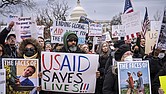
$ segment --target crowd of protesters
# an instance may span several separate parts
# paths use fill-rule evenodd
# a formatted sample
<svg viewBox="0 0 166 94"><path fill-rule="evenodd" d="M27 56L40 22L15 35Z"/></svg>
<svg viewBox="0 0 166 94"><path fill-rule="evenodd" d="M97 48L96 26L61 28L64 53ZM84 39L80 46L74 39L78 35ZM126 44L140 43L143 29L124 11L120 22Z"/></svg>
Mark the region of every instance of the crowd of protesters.
<svg viewBox="0 0 166 94"><path fill-rule="evenodd" d="M14 22L11 22L8 27L3 29L0 33L0 68L2 68L2 58L14 58L35 59L39 59L39 68L40 66L40 59L41 51L54 52L76 53L89 54L99 54L99 65L98 70L96 73L97 80L96 81L96 85L95 94L119 94L118 85L118 79L117 64L115 62L119 62L124 61L131 61L135 58L138 58L142 60L149 60L150 71L151 87L152 94L161 94L164 92L163 91L160 87L160 85L159 76L166 75L166 51L165 51L160 48L154 46L153 50L150 54L145 54L145 39L141 39L141 36L138 37L135 42L131 39L125 40L118 40L108 41L102 42L94 47L95 49L93 53L92 48L92 43L88 43L88 42L82 45L78 44L78 38L76 34L70 32L66 32L63 37L63 44L53 44L48 40L46 40L42 37L38 37L38 39L31 38L25 39L18 45L16 42L16 35L14 34L9 34L11 30L14 25ZM38 91L42 94L63 94L65 93L59 92L49 92L43 91L42 92L41 87L36 87L34 91L34 92ZM130 92L129 94L133 94L133 87L131 87ZM145 91L140 91L141 93L138 92L137 94L145 94ZM140 72L137 74L139 78L142 74ZM130 75L129 71L127 75ZM114 59L116 61L114 62L113 61ZM37 70L40 71L41 69Z"/></svg>

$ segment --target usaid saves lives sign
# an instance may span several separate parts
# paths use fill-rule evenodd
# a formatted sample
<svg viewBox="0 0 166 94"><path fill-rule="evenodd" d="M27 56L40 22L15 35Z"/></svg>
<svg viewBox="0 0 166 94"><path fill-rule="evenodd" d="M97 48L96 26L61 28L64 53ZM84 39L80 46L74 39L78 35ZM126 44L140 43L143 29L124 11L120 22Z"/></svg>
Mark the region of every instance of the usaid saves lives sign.
<svg viewBox="0 0 166 94"><path fill-rule="evenodd" d="M42 77L42 90L49 91L61 92L76 93L94 93L95 89L96 81L96 73L98 65L98 55L89 54L85 54L67 53L69 54L64 53L46 52L42 52L41 69L43 74Z"/></svg>

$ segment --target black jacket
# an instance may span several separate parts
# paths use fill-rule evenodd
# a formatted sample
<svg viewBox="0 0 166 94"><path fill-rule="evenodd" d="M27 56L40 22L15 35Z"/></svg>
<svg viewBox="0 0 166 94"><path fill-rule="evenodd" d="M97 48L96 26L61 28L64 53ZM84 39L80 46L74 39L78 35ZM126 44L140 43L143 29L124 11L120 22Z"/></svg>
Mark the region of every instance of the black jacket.
<svg viewBox="0 0 166 94"><path fill-rule="evenodd" d="M160 76L166 76L166 65L164 65L164 66L158 73L155 77L152 84L152 94L158 94L158 90L160 87L159 75Z"/></svg>
<svg viewBox="0 0 166 94"><path fill-rule="evenodd" d="M112 73L112 67L111 65L108 69L108 71L106 75L105 76L103 87L103 94L119 94L118 87L118 75Z"/></svg>
<svg viewBox="0 0 166 94"><path fill-rule="evenodd" d="M7 30L7 28L4 28L0 33L0 44L4 44L2 45L6 44L4 43L6 38L10 31L11 30Z"/></svg>

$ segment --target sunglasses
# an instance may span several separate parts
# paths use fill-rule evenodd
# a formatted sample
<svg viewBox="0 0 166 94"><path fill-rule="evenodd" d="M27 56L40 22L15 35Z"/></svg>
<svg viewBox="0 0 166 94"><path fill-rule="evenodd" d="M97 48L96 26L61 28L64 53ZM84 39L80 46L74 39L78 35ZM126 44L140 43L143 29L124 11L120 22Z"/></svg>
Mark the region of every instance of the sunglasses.
<svg viewBox="0 0 166 94"><path fill-rule="evenodd" d="M25 48L25 51L35 51L35 48L31 48L33 47L29 48Z"/></svg>
<svg viewBox="0 0 166 94"><path fill-rule="evenodd" d="M76 42L78 40L76 39L68 39L69 42L74 42L72 41Z"/></svg>

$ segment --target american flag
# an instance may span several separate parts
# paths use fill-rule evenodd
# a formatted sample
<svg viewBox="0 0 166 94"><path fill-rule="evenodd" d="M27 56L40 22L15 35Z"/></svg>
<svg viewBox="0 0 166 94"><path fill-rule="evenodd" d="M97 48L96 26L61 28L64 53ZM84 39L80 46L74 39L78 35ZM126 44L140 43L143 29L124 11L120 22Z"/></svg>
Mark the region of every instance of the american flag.
<svg viewBox="0 0 166 94"><path fill-rule="evenodd" d="M145 38L146 31L148 30L148 27L150 23L147 10L147 6L146 8L145 15L142 27L142 37Z"/></svg>
<svg viewBox="0 0 166 94"><path fill-rule="evenodd" d="M126 0L125 3L124 10L123 14L125 14L133 12L133 8L130 0Z"/></svg>

